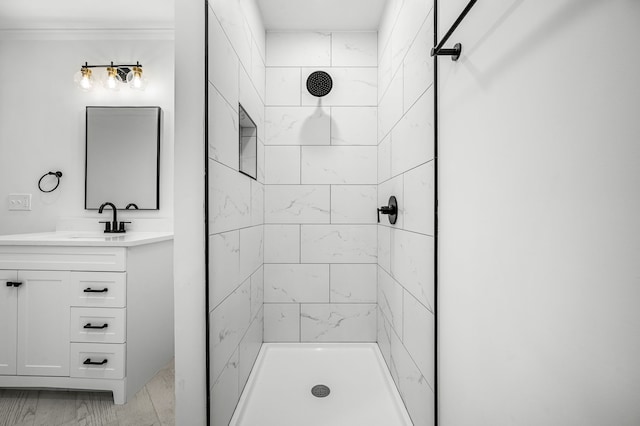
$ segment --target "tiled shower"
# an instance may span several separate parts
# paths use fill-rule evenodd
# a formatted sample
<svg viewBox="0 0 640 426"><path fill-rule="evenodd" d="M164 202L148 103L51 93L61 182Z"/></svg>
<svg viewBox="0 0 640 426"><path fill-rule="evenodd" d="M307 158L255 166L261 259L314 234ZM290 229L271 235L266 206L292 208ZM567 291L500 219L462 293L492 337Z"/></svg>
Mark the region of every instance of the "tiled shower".
<svg viewBox="0 0 640 426"><path fill-rule="evenodd" d="M211 1L208 8L208 83L209 330L211 425L227 425L246 382L262 342L377 342L414 424L434 424L434 186L433 71L429 51L433 42L432 2L419 0L389 0L378 31L266 31L254 1ZM239 173L239 104L250 115L257 128L257 179ZM333 91L321 99L311 96L304 85L309 74L317 70L327 71L333 79ZM392 226L383 214L377 224L377 208L386 204L391 195L397 196L399 208L398 222Z"/></svg>
<svg viewBox="0 0 640 426"><path fill-rule="evenodd" d="M265 319L265 342L353 341L376 341L376 258L377 149L376 142L377 103L376 32L332 33L268 32L267 37L265 131L265 279L264 283ZM311 73L318 70L325 71L332 77L334 88L326 97L317 98L308 93L304 84ZM349 46L358 54L350 55Z"/></svg>

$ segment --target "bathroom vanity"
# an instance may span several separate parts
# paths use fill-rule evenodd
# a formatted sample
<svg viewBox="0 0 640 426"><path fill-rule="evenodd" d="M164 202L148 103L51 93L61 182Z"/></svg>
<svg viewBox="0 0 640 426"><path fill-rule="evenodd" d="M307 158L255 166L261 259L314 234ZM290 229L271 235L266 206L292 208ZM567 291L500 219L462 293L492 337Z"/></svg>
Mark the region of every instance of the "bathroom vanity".
<svg viewBox="0 0 640 426"><path fill-rule="evenodd" d="M115 404L124 404L174 357L173 272L173 242L171 233L136 232L117 234L55 232L49 233L0 236L0 387L20 388L25 387L112 391Z"/></svg>

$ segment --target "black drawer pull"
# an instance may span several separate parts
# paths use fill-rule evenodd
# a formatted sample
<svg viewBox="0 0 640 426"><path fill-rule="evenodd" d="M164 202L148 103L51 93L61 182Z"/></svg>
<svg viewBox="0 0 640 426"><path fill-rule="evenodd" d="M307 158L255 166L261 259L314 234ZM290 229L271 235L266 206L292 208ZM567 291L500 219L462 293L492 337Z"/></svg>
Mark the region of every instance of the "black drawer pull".
<svg viewBox="0 0 640 426"><path fill-rule="evenodd" d="M95 290L89 287L89 288L84 289L84 292L87 293L104 293L108 292L108 288L104 288L100 290Z"/></svg>
<svg viewBox="0 0 640 426"><path fill-rule="evenodd" d="M82 328L87 329L104 329L108 327L108 326L107 322L100 326L95 326L90 323L88 323Z"/></svg>
<svg viewBox="0 0 640 426"><path fill-rule="evenodd" d="M83 363L85 365L102 365L107 364L108 360L106 359L103 360L99 362L95 362L91 361L91 358L87 358Z"/></svg>
<svg viewBox="0 0 640 426"><path fill-rule="evenodd" d="M8 281L6 285L7 285L7 287L13 286L14 287L18 287L22 285L24 283L20 282L10 282Z"/></svg>

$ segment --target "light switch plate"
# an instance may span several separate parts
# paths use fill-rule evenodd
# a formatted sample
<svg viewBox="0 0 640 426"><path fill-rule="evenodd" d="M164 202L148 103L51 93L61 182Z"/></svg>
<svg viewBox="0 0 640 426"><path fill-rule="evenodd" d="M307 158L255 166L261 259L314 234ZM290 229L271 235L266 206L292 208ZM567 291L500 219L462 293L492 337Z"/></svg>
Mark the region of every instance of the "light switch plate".
<svg viewBox="0 0 640 426"><path fill-rule="evenodd" d="M31 211L31 200L32 194L9 194L9 210L14 210Z"/></svg>

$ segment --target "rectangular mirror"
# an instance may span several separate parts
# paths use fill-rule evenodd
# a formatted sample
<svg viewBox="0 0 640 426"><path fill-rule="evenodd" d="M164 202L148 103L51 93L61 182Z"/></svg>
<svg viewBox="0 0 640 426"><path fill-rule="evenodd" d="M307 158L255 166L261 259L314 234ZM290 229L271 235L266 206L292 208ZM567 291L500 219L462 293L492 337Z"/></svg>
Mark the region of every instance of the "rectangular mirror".
<svg viewBox="0 0 640 426"><path fill-rule="evenodd" d="M116 107L86 106L86 157L85 180L85 209L97 209L105 202L111 202L119 209L123 209L132 203L140 210L159 210L160 113L160 107Z"/></svg>
<svg viewBox="0 0 640 426"><path fill-rule="evenodd" d="M239 171L244 174L252 178L257 180L257 128L254 122L241 105L239 105L239 132L240 138L239 142L240 148L240 160Z"/></svg>

